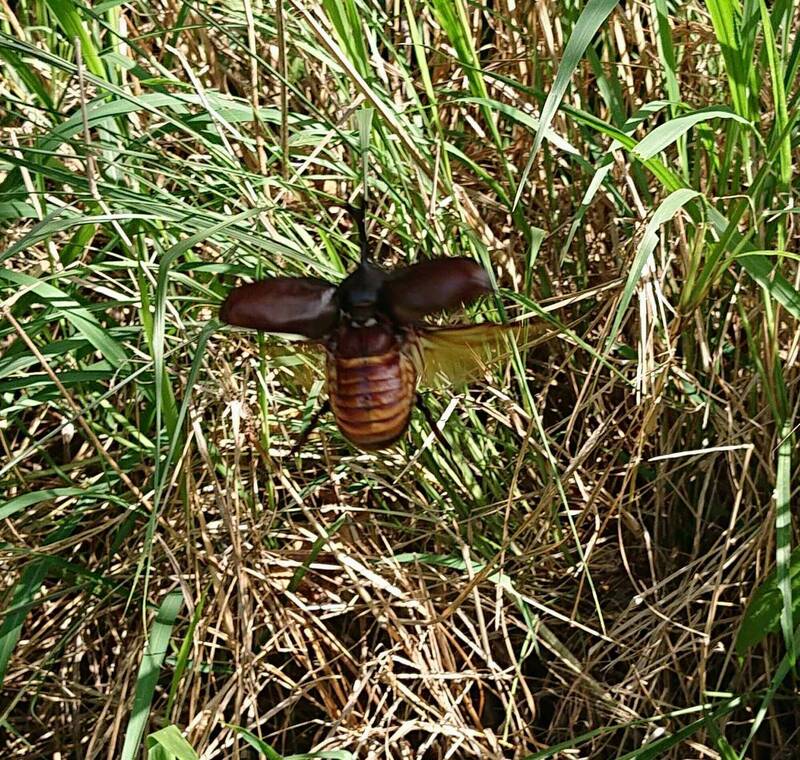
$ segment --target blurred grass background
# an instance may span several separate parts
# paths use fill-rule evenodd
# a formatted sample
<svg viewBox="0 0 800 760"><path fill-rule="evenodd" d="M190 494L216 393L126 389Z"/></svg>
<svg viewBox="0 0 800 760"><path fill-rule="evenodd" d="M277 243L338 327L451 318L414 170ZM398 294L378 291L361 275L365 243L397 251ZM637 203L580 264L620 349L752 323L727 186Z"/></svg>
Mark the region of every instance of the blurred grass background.
<svg viewBox="0 0 800 760"><path fill-rule="evenodd" d="M794 532L800 295L797 259L798 15L795 2L547 0L300 0L206 3L45 0L0 1L0 568L0 737L4 757L202 759L301 756L336 758L793 758L800 740L796 655L800 641L800 560ZM220 328L215 312L230 286L262 275L307 274L338 281L358 256L344 202L359 195L363 109L373 109L368 164L371 239L387 267L431 256L473 255L494 274L501 298L472 309L463 319L512 319L550 337L521 345L470 388L436 389L427 400L452 446L446 452L416 417L407 438L388 452L366 455L348 447L329 418L296 459L286 456L322 393L321 362L274 339Z"/></svg>

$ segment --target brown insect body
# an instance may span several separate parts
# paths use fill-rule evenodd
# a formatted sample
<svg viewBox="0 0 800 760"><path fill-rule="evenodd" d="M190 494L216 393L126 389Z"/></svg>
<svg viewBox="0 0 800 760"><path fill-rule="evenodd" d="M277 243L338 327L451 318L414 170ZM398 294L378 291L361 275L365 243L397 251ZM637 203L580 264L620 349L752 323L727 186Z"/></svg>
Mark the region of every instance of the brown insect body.
<svg viewBox="0 0 800 760"><path fill-rule="evenodd" d="M425 261L394 271L385 271L368 260L363 212L355 209L362 251L360 264L338 287L319 279L291 277L270 278L232 289L220 310L220 318L227 323L268 332L300 334L325 348L328 400L300 440L304 440L319 415L329 404L341 433L357 447L371 451L393 444L406 430L417 398L416 386L423 369L422 335L428 340L439 332L453 341L454 330L430 328L420 322L426 315L464 305L491 291L488 275L476 262L466 258L444 258Z"/></svg>
<svg viewBox="0 0 800 760"><path fill-rule="evenodd" d="M342 325L337 332L335 342L327 348L326 376L329 401L339 429L355 445L365 450L381 449L393 443L406 431L416 397L416 388L421 360L421 354L413 330L404 330L398 334L390 323L377 324L369 326Z"/></svg>

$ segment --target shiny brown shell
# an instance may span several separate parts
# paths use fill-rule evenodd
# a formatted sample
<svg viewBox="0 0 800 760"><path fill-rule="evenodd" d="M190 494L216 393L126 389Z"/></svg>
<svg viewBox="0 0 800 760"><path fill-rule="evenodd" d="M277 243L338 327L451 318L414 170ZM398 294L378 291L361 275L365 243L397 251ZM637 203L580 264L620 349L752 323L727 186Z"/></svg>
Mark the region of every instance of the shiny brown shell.
<svg viewBox="0 0 800 760"><path fill-rule="evenodd" d="M280 277L270 278L239 286L230 291L220 310L220 319L225 323L272 333L298 334L314 339L324 338L333 330L338 320L339 313L335 286L323 280L305 277Z"/></svg>
<svg viewBox="0 0 800 760"><path fill-rule="evenodd" d="M488 294L492 290L489 275L479 264L467 257L441 258L422 261L408 267L391 272L381 288L380 296L386 310L398 324L411 324L432 313L451 310L474 301L478 297Z"/></svg>

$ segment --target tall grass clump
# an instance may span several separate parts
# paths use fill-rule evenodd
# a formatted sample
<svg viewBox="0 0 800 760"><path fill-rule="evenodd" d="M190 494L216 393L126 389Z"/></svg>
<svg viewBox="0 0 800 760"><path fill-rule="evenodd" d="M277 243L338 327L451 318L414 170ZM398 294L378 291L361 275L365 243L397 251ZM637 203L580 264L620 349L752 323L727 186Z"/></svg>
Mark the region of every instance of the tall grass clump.
<svg viewBox="0 0 800 760"><path fill-rule="evenodd" d="M712 0L469 2L465 0L303 0L145 3L20 0L0 3L0 740L2 758L499 758L793 758L800 743L796 658L800 644L800 551L797 544L800 268L796 225L800 46L796 3ZM309 275L339 282L359 254L345 205L358 199L364 180L369 189L368 228L382 264L391 267L434 256L472 256L491 272L500 293L471 309L465 320L514 321L516 344L470 385L432 389L426 399L449 444L445 448L415 415L408 436L385 453L358 453L327 419L296 457L288 452L325 394L319 357L276 338L223 328L216 311L232 285L270 275Z"/></svg>

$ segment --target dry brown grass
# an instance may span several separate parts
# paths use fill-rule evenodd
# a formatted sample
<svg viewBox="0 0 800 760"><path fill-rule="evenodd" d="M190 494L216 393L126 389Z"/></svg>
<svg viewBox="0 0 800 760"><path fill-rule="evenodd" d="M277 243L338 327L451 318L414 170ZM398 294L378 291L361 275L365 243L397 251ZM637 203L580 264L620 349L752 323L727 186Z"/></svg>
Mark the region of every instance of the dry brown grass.
<svg viewBox="0 0 800 760"><path fill-rule="evenodd" d="M118 333L141 376L97 403L114 378L65 388L131 485L121 482L77 422L59 390L3 387L0 443L10 464L0 483L9 499L34 490L111 483L117 502L60 496L28 507L0 526L5 608L30 604L0 690L2 757L119 758L147 635L164 594L180 588L185 602L152 706L148 732L174 722L204 760L254 756L230 725L244 726L283 754L346 749L356 758L520 758L603 727L615 728L555 754L560 758L618 758L703 716L698 705L720 703L720 693L743 696L745 706L713 721L733 746L742 746L759 699L784 652L777 635L738 662L732 647L748 595L774 565L776 453L779 437L771 407L782 391L796 409L798 340L792 320L736 269L710 284L704 298L683 311L698 231L682 220L668 228L635 293L619 340L633 355L604 349L635 247L664 191L620 150L611 171L616 195L605 188L589 207L570 250L561 249L607 139L562 109L552 126L587 159L583 164L547 145L534 165L523 219L546 233L530 278L525 233L489 181L505 187L508 167L519 176L533 143L530 130L497 117L507 146L500 155L479 106L461 101L471 86L428 2L417 4L443 134L475 164L451 160L452 181L433 190L429 177L445 169L413 162L401 136L405 120L380 125L396 149L393 181L405 206L385 188L376 191L374 236L386 238L386 261L402 260L412 243L434 253L459 253L463 234L487 249L512 315L532 317L525 303L512 298L532 278L534 299L570 329L527 352L524 377L509 367L463 394L440 393L438 415L448 411L454 453L444 452L416 422L408 444L376 456L356 454L326 424L298 461L285 458L286 441L297 435L304 391L296 373L262 358L254 336L219 332L208 343L175 463L158 498L153 543L145 530L153 505L153 352L141 327L141 290L154 294L158 261L170 244L215 220L137 225L126 219L101 222L66 269L56 263L75 230L53 231L5 264L37 278L55 270L54 283L91 305L129 296L111 316L130 331ZM291 138L307 140L294 148L286 186L280 185L280 123L222 125L216 147L231 167L186 133L151 131L159 119L142 112L120 117L136 179L100 183L106 209L63 178L46 177L41 198L76 204L83 214L124 213L165 187L185 207L231 216L253 206L265 208L226 241L218 237L195 247L192 264L267 260L267 271L334 271L320 238L333 224L335 245L347 232L331 198L353 192L351 152L330 125L349 131L355 109L371 99L320 57L327 44L310 20L336 39L321 3L285 2ZM124 53L153 75L161 64L190 89L227 93L263 108L280 108L279 49L272 3L185 6L167 0L148 7L120 5L115 12L139 51ZM470 4L469 21L490 97L536 115L575 16L560 2ZM600 68L619 91L613 102L627 116L665 94L651 5L629 4L613 12L598 44ZM172 388L182 400L199 331L224 288L190 266L171 282L167 343ZM702 4L688 3L675 12L672 37L683 48L678 75L683 99L693 108L720 101L728 84L716 63L717 37ZM399 114L414 113L409 80L423 93L402 2L362 6L389 14L370 53L374 87ZM751 758L793 758L800 716L786 686L748 753ZM735 194L711 164L727 125L712 125L696 145L695 186L714 198ZM566 103L605 121L615 121L594 70L587 61L576 72ZM0 281L0 296L42 348L65 338L64 321L30 327L18 286ZM723 758L713 729L701 727L657 757ZM44 5L32 1L15 7L9 30L54 51L54 34L30 29ZM43 82L64 95L57 109L66 119L82 100L75 78L38 63ZM38 127L30 104L17 106L5 124L12 147L31 148ZM263 252L247 233L316 248L310 262ZM189 662L166 711L177 649L187 639ZM60 372L87 365L66 350L44 357ZM59 149L83 176L81 133ZM4 235L8 246L31 232L36 219L18 219ZM129 257L117 266L92 266L107 245ZM137 95L153 89L132 71L124 85ZM0 347L19 346L19 334L4 321ZM20 581L39 573L32 600L19 597ZM437 154L437 135L425 134L419 150ZM21 85L15 76L2 89L19 99ZM763 91L764 120L771 118L771 93ZM778 361L784 390L768 368ZM786 250L797 240L787 222ZM537 402L526 406L522 382Z"/></svg>

